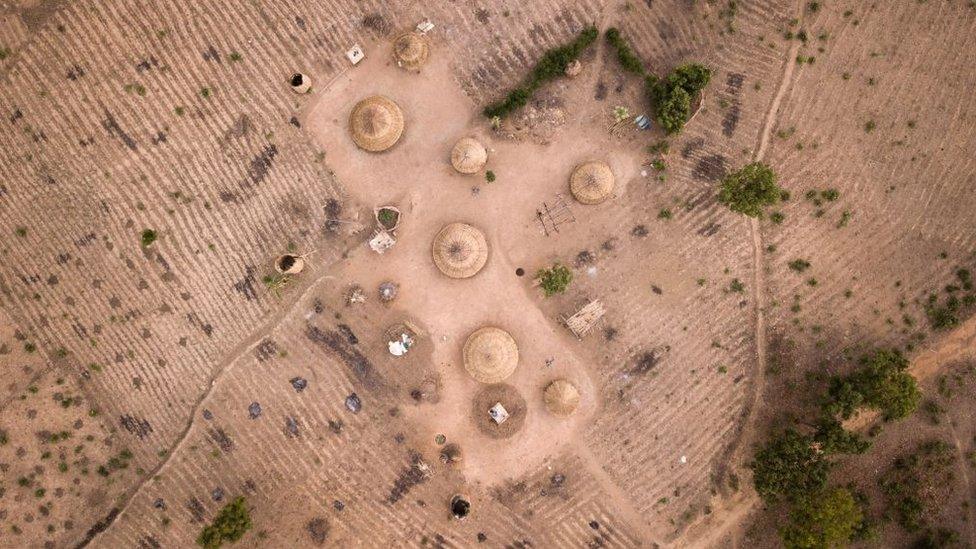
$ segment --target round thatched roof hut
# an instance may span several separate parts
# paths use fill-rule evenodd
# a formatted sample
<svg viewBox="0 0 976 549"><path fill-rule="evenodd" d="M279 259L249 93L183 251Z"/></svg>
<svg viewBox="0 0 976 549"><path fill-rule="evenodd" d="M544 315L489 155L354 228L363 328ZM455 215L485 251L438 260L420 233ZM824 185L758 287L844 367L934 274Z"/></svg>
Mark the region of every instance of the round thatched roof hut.
<svg viewBox="0 0 976 549"><path fill-rule="evenodd" d="M433 260L439 271L452 278L467 278L475 275L481 270L488 258L488 245L484 234L478 229L470 225L462 223L451 223L442 228L434 238L432 249Z"/></svg>
<svg viewBox="0 0 976 549"><path fill-rule="evenodd" d="M429 57L429 43L427 38L414 32L407 32L398 36L393 43L393 54L394 60L399 67L409 70L419 70L427 61Z"/></svg>
<svg viewBox="0 0 976 549"><path fill-rule="evenodd" d="M485 166L488 156L486 148L476 139L470 137L466 137L459 140L452 149L451 156L451 163L455 170L463 174L472 174L477 172Z"/></svg>
<svg viewBox="0 0 976 549"><path fill-rule="evenodd" d="M349 121L349 127L353 141L362 149L372 152L378 152L386 150L393 146L399 139L404 129L404 120L402 112L397 104L387 97L376 95L365 98L357 103L351 111Z"/></svg>
<svg viewBox="0 0 976 549"><path fill-rule="evenodd" d="M466 371L476 380L482 383L497 383L509 377L514 371L518 363L518 349L517 344L513 337L504 330L494 327L483 327L472 333L467 339L463 348L463 360Z"/></svg>
<svg viewBox="0 0 976 549"><path fill-rule="evenodd" d="M589 161L577 166L570 177L570 189L572 194L580 203L590 205L602 203L612 194L614 187L614 176L610 168L606 163L597 161Z"/></svg>
<svg viewBox="0 0 976 549"><path fill-rule="evenodd" d="M546 408L554 415L562 417L566 417L572 414L578 406L580 398L579 392L575 385L564 379L557 379L550 383L546 388L544 392L544 397Z"/></svg>

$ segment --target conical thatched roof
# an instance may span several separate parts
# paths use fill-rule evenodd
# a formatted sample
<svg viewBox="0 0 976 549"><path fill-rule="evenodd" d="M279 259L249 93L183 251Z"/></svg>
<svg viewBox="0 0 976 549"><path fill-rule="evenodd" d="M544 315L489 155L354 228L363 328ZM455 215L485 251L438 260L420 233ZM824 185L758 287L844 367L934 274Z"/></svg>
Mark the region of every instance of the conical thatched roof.
<svg viewBox="0 0 976 549"><path fill-rule="evenodd" d="M393 43L393 57L398 66L408 70L417 70L425 64L429 56L429 44L427 38L414 32L408 32L398 36Z"/></svg>
<svg viewBox="0 0 976 549"><path fill-rule="evenodd" d="M488 246L485 236L478 228L462 223L451 223L442 228L434 238L432 249L433 260L439 271L452 278L467 278L473 276L479 272L486 262L488 257Z"/></svg>
<svg viewBox="0 0 976 549"><path fill-rule="evenodd" d="M577 166L570 177L570 188L572 195L582 204L598 204L606 200L614 190L614 176L610 168L606 163L597 161L589 161Z"/></svg>
<svg viewBox="0 0 976 549"><path fill-rule="evenodd" d="M578 389L570 382L564 379L557 379L549 384L544 391L544 398L547 409L556 416L565 417L570 415L575 411L579 404L580 396Z"/></svg>
<svg viewBox="0 0 976 549"><path fill-rule="evenodd" d="M378 152L386 150L393 146L399 139L404 129L404 120L402 112L397 104L387 97L376 95L364 99L355 105L350 114L349 127L353 140L360 148L372 152Z"/></svg>
<svg viewBox="0 0 976 549"><path fill-rule="evenodd" d="M518 363L518 350L517 345L513 337L505 331L495 327L484 327L477 330L468 337L463 348L463 360L466 371L476 380L483 383L497 383L504 380L513 373Z"/></svg>
<svg viewBox="0 0 976 549"><path fill-rule="evenodd" d="M487 161L487 152L484 146L474 138L466 137L459 140L452 149L451 158L451 162L455 170L464 174L470 174L475 173L482 169Z"/></svg>

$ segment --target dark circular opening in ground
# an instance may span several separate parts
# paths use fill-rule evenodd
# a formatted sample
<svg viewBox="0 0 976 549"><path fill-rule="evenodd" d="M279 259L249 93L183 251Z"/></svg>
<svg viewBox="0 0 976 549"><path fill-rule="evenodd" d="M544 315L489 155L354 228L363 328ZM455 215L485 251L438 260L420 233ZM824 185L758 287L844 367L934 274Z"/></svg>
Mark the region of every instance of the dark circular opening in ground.
<svg viewBox="0 0 976 549"><path fill-rule="evenodd" d="M458 519L463 519L470 513L470 503L460 496L453 496L451 503L451 508L453 516Z"/></svg>
<svg viewBox="0 0 976 549"><path fill-rule="evenodd" d="M520 277L522 277L525 273L524 269L520 267L516 269L515 274Z"/></svg>
<svg viewBox="0 0 976 549"><path fill-rule="evenodd" d="M278 264L280 271L287 271L293 267L296 261L296 257L292 255L283 255L279 260Z"/></svg>

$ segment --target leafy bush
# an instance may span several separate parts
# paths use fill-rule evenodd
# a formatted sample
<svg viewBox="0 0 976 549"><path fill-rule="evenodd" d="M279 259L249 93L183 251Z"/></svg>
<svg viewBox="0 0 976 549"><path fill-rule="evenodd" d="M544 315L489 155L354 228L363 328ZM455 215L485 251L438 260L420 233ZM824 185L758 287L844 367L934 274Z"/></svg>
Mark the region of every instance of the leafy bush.
<svg viewBox="0 0 976 549"><path fill-rule="evenodd" d="M624 70L642 76L646 75L646 72L641 61L631 49L628 43L621 35L619 29L612 27L605 32L605 38L608 43L615 48L618 60Z"/></svg>
<svg viewBox="0 0 976 549"><path fill-rule="evenodd" d="M563 292L567 289L573 278L572 273L569 268L557 263L548 269L542 269L537 273L537 277L544 292L547 297Z"/></svg>
<svg viewBox="0 0 976 549"><path fill-rule="evenodd" d="M851 492L844 488L836 487L816 494L797 503L789 513L790 524L780 531L785 546L789 549L816 549L845 546L861 529L864 521L863 511Z"/></svg>
<svg viewBox="0 0 976 549"><path fill-rule="evenodd" d="M863 406L878 409L886 420L900 419L908 416L917 409L921 395L913 376L907 372L908 360L896 350L878 350L872 355L862 358L860 369L847 376L835 376L830 380L827 400L823 408L831 415L839 415L845 419L850 418L857 409Z"/></svg>
<svg viewBox="0 0 976 549"><path fill-rule="evenodd" d="M776 182L776 175L769 167L760 162L753 162L736 171L729 174L723 179L722 185L719 195L720 202L727 205L732 211L752 217L761 217L765 207L775 204L781 196L781 191Z"/></svg>
<svg viewBox="0 0 976 549"><path fill-rule="evenodd" d="M826 484L829 471L831 465L826 456L817 446L812 437L801 434L789 427L784 431L772 437L763 447L758 450L751 466L754 473L754 485L759 495L768 503L772 503L783 497L790 501L798 501L822 490Z"/></svg>
<svg viewBox="0 0 976 549"><path fill-rule="evenodd" d="M955 449L946 442L936 440L922 443L913 454L896 459L892 468L881 477L879 484L897 523L910 532L919 531L933 523L938 518L932 516L942 505L942 499L953 486L953 472L955 459Z"/></svg>
<svg viewBox="0 0 976 549"><path fill-rule="evenodd" d="M534 92L546 82L564 74L567 67L571 62L578 58L582 51L592 44L598 36L598 32L595 27L591 26L584 29L571 43L550 50L544 54L534 67L523 84L509 91L504 99L486 106L483 110L483 115L488 118L503 117L526 105Z"/></svg>
<svg viewBox="0 0 976 549"><path fill-rule="evenodd" d="M141 240L142 246L146 247L152 244L157 240L158 237L157 232L151 229L145 229L141 235Z"/></svg>
<svg viewBox="0 0 976 549"><path fill-rule="evenodd" d="M827 454L862 454L870 447L870 443L854 432L848 431L834 417L823 417L817 423L814 439L820 446L821 450Z"/></svg>
<svg viewBox="0 0 976 549"><path fill-rule="evenodd" d="M217 549L225 542L237 542L252 526L245 498L241 495L223 507L211 524L203 529L196 540L197 544L207 549Z"/></svg>
<svg viewBox="0 0 976 549"><path fill-rule="evenodd" d="M674 69L666 78L658 79L649 75L645 80L645 87L658 124L669 134L674 134L681 130L691 115L691 102L709 82L711 74L710 69L700 64L685 64Z"/></svg>

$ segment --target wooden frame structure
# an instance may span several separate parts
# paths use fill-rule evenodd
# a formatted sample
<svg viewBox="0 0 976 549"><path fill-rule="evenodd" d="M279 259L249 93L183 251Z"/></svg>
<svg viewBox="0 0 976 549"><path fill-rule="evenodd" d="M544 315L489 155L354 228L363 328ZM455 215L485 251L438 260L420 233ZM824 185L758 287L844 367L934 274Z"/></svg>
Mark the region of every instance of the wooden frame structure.
<svg viewBox="0 0 976 549"><path fill-rule="evenodd" d="M541 225L544 235L548 236L552 233L558 233L560 225L577 221L575 216L567 203L563 194L557 194L551 205L547 202L543 202L542 208L536 210L536 216Z"/></svg>
<svg viewBox="0 0 976 549"><path fill-rule="evenodd" d="M563 318L563 322L572 333L580 340L593 328L606 312L602 303L598 300L593 300L585 305L571 316Z"/></svg>

